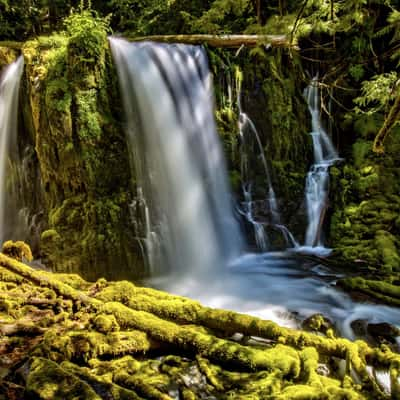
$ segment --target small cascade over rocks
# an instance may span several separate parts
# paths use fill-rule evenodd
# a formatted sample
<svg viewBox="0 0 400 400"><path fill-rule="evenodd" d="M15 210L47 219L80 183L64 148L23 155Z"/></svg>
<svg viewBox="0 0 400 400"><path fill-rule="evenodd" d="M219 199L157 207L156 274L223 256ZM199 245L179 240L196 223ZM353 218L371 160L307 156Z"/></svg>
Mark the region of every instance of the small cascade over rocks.
<svg viewBox="0 0 400 400"><path fill-rule="evenodd" d="M271 249L268 232L272 230L278 231L283 238L287 247L297 247L298 245L294 237L287 227L283 225L278 203L276 196L263 146L257 129L253 121L243 109L241 99L241 77L239 72L236 73L240 76L236 80L236 85L238 114L238 124L240 139L241 179L242 183L242 190L244 199L241 209L242 214L248 222L252 225L256 244L259 250L265 252ZM266 197L263 203L267 219L264 221L259 221L256 216L255 207L256 203L253 199L253 195L252 190L256 180L253 171L257 169L253 162L256 158L260 159L265 179Z"/></svg>
<svg viewBox="0 0 400 400"><path fill-rule="evenodd" d="M305 199L307 211L308 225L306 230L304 246L301 251L307 251L315 253L329 253L329 249L325 249L322 234L322 229L328 200L329 190L329 168L340 159L333 145L329 136L322 125L320 107L318 84L317 78L314 78L305 90L305 95L310 113L312 118L312 129L311 134L313 143L314 159L314 163L311 167L306 179L305 194Z"/></svg>
<svg viewBox="0 0 400 400"><path fill-rule="evenodd" d="M110 42L118 73L127 121L126 129L137 179L138 192L143 192L142 207L145 211L147 229L145 243L151 265L152 276L167 273L180 276L187 274L197 276L221 270L242 251L243 243L238 224L234 217L233 206L228 186L225 162L216 131L213 110L212 83L206 55L201 47L184 45L162 44L150 42L130 43L121 39L111 38Z"/></svg>
<svg viewBox="0 0 400 400"><path fill-rule="evenodd" d="M12 202L11 198L15 191L15 181L17 173L16 168L18 161L17 128L18 99L20 83L24 65L23 57L21 56L14 62L4 69L0 79L0 189L0 242L11 238L13 227L10 223L16 221L9 221L11 217L18 219L18 216L10 215L14 212L9 207ZM18 214L18 209L14 211Z"/></svg>

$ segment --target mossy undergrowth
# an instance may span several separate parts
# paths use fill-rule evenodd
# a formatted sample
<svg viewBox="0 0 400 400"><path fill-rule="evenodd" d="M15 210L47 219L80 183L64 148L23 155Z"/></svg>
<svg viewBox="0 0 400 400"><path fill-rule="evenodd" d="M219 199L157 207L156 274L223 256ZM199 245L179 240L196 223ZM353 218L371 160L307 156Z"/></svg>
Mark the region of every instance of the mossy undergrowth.
<svg viewBox="0 0 400 400"><path fill-rule="evenodd" d="M35 270L0 253L0 296L6 307L1 308L2 332L0 342L1 366L6 372L0 384L0 397L12 394L21 399L26 395L42 399L194 399L198 398L285 399L382 399L390 398L367 371L367 365L390 370L392 378L392 393L396 394L400 357L385 346L374 348L361 341L351 342L345 339L283 328L272 322L233 312L208 308L194 301L152 289L140 287L128 282L108 282L103 279L93 284L83 281L75 276L61 275ZM255 342L241 342L234 333L262 338ZM346 369L340 372L340 360L346 364Z"/></svg>
<svg viewBox="0 0 400 400"><path fill-rule="evenodd" d="M352 126L358 138L352 146L352 153L345 164L331 169L333 192L332 198L334 211L331 219L330 234L330 245L335 248L338 261L342 260L344 265L354 265L358 264L364 266L362 277L346 279L339 283L343 288L354 293L361 293L371 299L393 305L400 305L396 294L399 290L400 256L400 243L398 239L400 234L400 221L399 217L400 207L400 157L400 127L395 128L388 140L386 153L377 155L372 150L373 140L382 118L378 115L362 115L354 120ZM351 272L354 276L360 273L354 268Z"/></svg>

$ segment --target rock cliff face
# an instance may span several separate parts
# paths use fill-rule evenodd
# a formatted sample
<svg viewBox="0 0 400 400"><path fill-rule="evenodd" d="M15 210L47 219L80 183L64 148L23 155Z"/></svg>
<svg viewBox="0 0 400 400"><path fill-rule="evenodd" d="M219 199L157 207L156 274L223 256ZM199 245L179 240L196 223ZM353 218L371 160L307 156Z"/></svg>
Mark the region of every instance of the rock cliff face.
<svg viewBox="0 0 400 400"><path fill-rule="evenodd" d="M219 50L209 51L210 61L215 77L218 129L224 143L229 165L231 181L234 190L241 200L241 162L245 161L248 165L251 174L253 200L256 200L255 211L258 220L270 222L270 216L266 215L265 200L268 196L268 181L262 159L261 151L265 154L272 185L275 191L283 222L293 233L301 243L305 231L304 188L307 171L312 161L312 146L309 134L310 126L310 116L302 93L306 83L297 55L290 57L287 50L277 49L265 49L261 47L256 49L243 48L239 51ZM246 148L239 134L238 123L239 114L238 107L238 84L242 86L240 98L242 109L252 120L260 138L262 150L255 142ZM282 236L271 230L272 245L283 246ZM250 137L254 133L246 132ZM240 155L244 152L244 160Z"/></svg>
<svg viewBox="0 0 400 400"><path fill-rule="evenodd" d="M133 275L139 276L144 273L141 253L135 243L133 225L130 221L129 204L132 200L133 185L128 164L128 152L122 127L120 104L115 74L105 38L97 58L88 61L82 48L78 51L72 42L61 36L54 36L25 43L23 49L26 65L26 80L24 86L23 106L26 132L31 138L35 148L42 187L35 189L43 193L44 222L46 229L42 232L40 240L40 254L48 265L56 270L79 272L88 277L101 275L117 277L119 272L125 276ZM117 264L118 271L113 270Z"/></svg>
<svg viewBox="0 0 400 400"><path fill-rule="evenodd" d="M67 36L54 35L25 43L22 47L26 67L21 89L20 148L29 154L29 173L25 189L26 201L30 204L41 234L37 244L30 231L32 248L50 267L60 271L81 272L89 279L102 275L113 278L130 275L138 277L146 274L137 226L140 213L129 206L135 198L135 185L129 164L127 147L122 125L123 117L116 75L105 35L94 56L85 54L86 50ZM305 177L312 158L309 131L309 115L302 93L306 83L300 61L288 55L287 50L277 49L272 50L243 48L238 52L231 50L208 50L211 68L214 74L217 126L225 147L233 190L241 202L241 154L243 150L238 127L237 83L241 84L241 109L248 114L258 131L281 212L283 221L301 242L305 224L303 197ZM387 273L398 271L400 262L398 238L400 234L398 215L400 204L398 179L399 175L399 128L388 138L386 154L378 156L371 153L372 141L382 122L366 116L342 125L343 115L337 112L338 130L337 139L343 145L339 152L346 162L332 169L332 192L327 225L328 245L336 249L345 262L360 259L371 265L382 266ZM261 160L260 150L256 145L246 157L250 160L254 200L261 200L255 210L261 220L268 219L262 204L267 195L265 170ZM12 62L21 50L0 46L0 67ZM274 245L283 246L282 239L276 235Z"/></svg>
<svg viewBox="0 0 400 400"><path fill-rule="evenodd" d="M141 232L137 232L139 214L129 206L135 198L135 186L128 158L128 151L122 126L123 116L114 67L105 35L94 57L90 57L77 41L60 34L25 42L21 50L25 60L25 74L21 89L20 147L31 153L28 191L35 193L26 199L33 210L41 236L37 244L32 236L30 240L36 254L50 267L58 271L79 272L89 279L103 275L114 278L130 276L139 277L146 274L141 247L137 239ZM240 70L243 77L241 99L243 108L253 120L258 130L282 210L285 222L295 227L298 223L303 194L304 178L307 169L309 144L307 132L308 113L301 92L300 70L289 64L285 53L277 50L273 54L251 53L245 48L239 58L231 50L209 51L210 61L215 77L218 128L227 151L233 188L240 199L240 152L237 96L228 104L226 100L228 82L234 86L235 72ZM261 154L250 154L254 159L255 199L265 200L267 192L265 171L259 160ZM0 62L6 64L14 60L20 51L2 48ZM261 206L259 212L262 219L264 211ZM231 70L226 70L227 61Z"/></svg>
<svg viewBox="0 0 400 400"><path fill-rule="evenodd" d="M400 152L400 127L395 128L386 143L386 152L383 156L372 153L373 140L384 119L373 117L363 116L352 124L351 128L356 134L358 139L346 148L346 163L338 168L333 169L332 173L334 177L333 206L334 211L332 217L330 227L331 242L345 261L357 259L388 274L400 272L399 238L400 232L400 221L399 217L400 205Z"/></svg>
<svg viewBox="0 0 400 400"><path fill-rule="evenodd" d="M70 44L68 37L52 36L25 43L22 50L26 64L26 78L22 84L23 122L22 135L35 151L37 169L42 187L34 189L41 194L42 219L46 228L42 233L39 248L40 254L51 267L64 271L79 271L93 278L108 265L115 265L115 259L119 260L118 270L125 271L127 265L133 265L134 275L142 275L144 271L141 253L135 241L134 227L129 221L129 204L134 197L133 178L130 174L127 148L121 122L123 118L115 74L107 44L103 42L103 48L94 62L80 62L85 51ZM257 210L261 219L266 218L262 204L267 195L267 182L263 165L260 161L261 151L265 153L272 179L284 217L284 221L301 236L304 225L301 209L305 176L309 163L308 112L302 97L301 70L289 62L285 51L276 50L271 54L243 49L239 57L229 50L209 51L211 66L214 72L217 104L217 124L228 155L232 186L240 200L240 155L242 151L238 128L238 108L235 84L236 74L241 71L241 100L244 110L254 122L262 141L262 148L245 156L252 158L251 163L255 199L262 205ZM229 84L233 91L233 97L227 101Z"/></svg>

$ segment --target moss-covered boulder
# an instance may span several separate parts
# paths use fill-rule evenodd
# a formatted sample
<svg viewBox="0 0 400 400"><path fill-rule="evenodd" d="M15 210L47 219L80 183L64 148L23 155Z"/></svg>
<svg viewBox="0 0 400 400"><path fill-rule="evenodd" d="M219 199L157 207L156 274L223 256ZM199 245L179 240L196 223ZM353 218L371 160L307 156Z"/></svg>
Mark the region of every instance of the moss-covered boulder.
<svg viewBox="0 0 400 400"><path fill-rule="evenodd" d="M14 48L16 47L11 43L3 42L0 42L0 70L11 63L16 60L19 54L19 50Z"/></svg>
<svg viewBox="0 0 400 400"><path fill-rule="evenodd" d="M7 241L3 244L2 251L2 252L10 257L14 258L19 261L25 261L29 262L33 260L33 258L31 250L29 246L25 243L21 241L14 242L12 241Z"/></svg>

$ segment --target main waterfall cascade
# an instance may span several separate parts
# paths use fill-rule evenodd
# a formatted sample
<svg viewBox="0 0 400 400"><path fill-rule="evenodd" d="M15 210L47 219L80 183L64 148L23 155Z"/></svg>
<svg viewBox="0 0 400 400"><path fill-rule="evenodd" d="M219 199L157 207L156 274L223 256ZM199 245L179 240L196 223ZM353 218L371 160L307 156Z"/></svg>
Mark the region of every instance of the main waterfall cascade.
<svg viewBox="0 0 400 400"><path fill-rule="evenodd" d="M199 47L150 43L132 44L119 39L111 39L111 46L119 77L127 121L127 131L139 187L137 204L143 209L147 248L152 258L153 275L165 274L165 279L151 279L149 283L166 290L197 299L210 306L236 310L276 321L285 326L298 326L298 320L319 313L334 321L341 332L349 338L355 338L351 325L354 320L399 324L400 310L385 306L356 303L344 293L336 290L333 285L340 276L337 272L317 266L301 263L293 251L283 252L243 253L244 246L234 214L227 183L225 165L216 133L213 115L210 77L205 52ZM316 140L316 170L325 171L337 156L320 125L319 115L314 114L313 128L321 136ZM310 228L310 246L321 243L317 229ZM313 101L310 111L317 109L315 89L311 89ZM315 200L310 195L310 205ZM323 176L316 174L315 180ZM318 187L326 188L326 184Z"/></svg>
<svg viewBox="0 0 400 400"><path fill-rule="evenodd" d="M193 46L157 44L152 42L130 43L120 39L110 39L111 47L117 67L127 119L128 140L133 153L134 167L138 180L139 190L143 195L147 219L146 247L152 264L151 269L159 274L168 272L179 275L194 275L213 274L222 269L242 251L243 243L238 224L234 217L233 206L228 187L226 167L220 144L217 137L213 111L213 99L211 79L206 56L202 48Z"/></svg>
<svg viewBox="0 0 400 400"><path fill-rule="evenodd" d="M9 207L11 202L10 196L12 195L16 185L9 179L16 175L11 173L15 163L18 153L17 146L17 116L19 87L24 65L23 57L21 55L18 60L6 67L1 77L0 84L0 186L1 190L0 195L0 243L12 237L12 221L7 220L6 215L10 217L10 211Z"/></svg>

